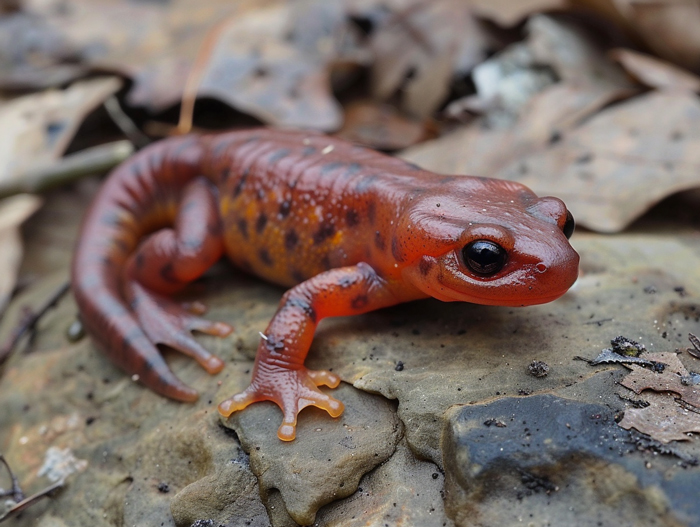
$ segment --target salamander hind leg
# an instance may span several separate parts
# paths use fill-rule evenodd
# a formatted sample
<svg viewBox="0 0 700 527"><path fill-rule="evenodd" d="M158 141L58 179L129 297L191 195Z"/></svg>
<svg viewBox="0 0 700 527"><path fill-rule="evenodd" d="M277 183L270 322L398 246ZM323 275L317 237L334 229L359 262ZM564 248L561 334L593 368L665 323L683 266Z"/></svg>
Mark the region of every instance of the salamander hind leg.
<svg viewBox="0 0 700 527"><path fill-rule="evenodd" d="M257 401L272 401L279 406L283 414L283 420L277 434L281 440L290 441L295 438L298 413L307 406L315 406L328 412L331 417L339 417L345 408L342 403L319 390L319 386L337 387L340 381L338 376L328 371L307 370L304 364L318 322L325 317L359 314L397 303L397 299L392 295L386 283L381 280L370 266L361 263L356 266L332 269L296 286L285 294L259 345L251 382L246 390L222 402L219 406L219 411L225 418Z"/></svg>
<svg viewBox="0 0 700 527"><path fill-rule="evenodd" d="M204 311L204 307L197 302L185 307L165 296L180 290L190 282L200 276L223 255L223 246L220 223L215 198L207 182L198 178L185 189L174 229L163 229L151 235L131 258L127 266L124 284L126 298L142 329L152 343L165 345L192 357L210 374L218 373L224 366L223 361L208 351L192 337L191 331L197 331L212 335L224 337L233 330L230 325L220 322L213 322L196 316Z"/></svg>

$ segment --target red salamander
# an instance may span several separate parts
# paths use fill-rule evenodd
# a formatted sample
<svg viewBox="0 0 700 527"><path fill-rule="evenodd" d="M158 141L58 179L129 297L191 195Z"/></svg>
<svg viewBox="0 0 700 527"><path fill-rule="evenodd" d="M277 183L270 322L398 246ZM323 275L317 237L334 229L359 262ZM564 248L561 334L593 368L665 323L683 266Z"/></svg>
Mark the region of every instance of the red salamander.
<svg viewBox="0 0 700 527"><path fill-rule="evenodd" d="M150 145L112 172L85 217L72 266L72 286L86 328L114 362L159 394L182 401L194 401L198 394L172 374L156 345L163 344L193 357L208 373L218 373L225 364L191 337L192 330L225 337L232 330L226 323L206 321L169 298L201 275L225 254L237 267L288 288L260 342L249 387L218 405L224 417L257 401L272 400L283 410L283 421L277 433L281 440L294 440L298 412L309 404L324 409L334 418L342 413L344 404L317 389L323 385L335 388L341 379L329 371L310 371L303 365L318 324L323 318L358 314L425 297L490 305L523 306L549 302L564 294L577 278L579 257L567 240L574 230L573 218L559 198L540 198L522 184L493 179L435 174L396 158L331 137L309 132L260 129L199 136L181 136Z"/></svg>

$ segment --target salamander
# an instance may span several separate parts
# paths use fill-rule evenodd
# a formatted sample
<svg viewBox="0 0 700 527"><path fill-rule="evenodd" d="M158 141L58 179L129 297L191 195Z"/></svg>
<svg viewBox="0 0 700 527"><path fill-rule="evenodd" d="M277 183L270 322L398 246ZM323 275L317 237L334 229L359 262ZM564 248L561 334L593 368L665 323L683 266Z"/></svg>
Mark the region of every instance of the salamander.
<svg viewBox="0 0 700 527"><path fill-rule="evenodd" d="M304 364L317 325L323 318L358 314L425 297L490 305L523 306L549 302L564 294L577 278L579 257L568 241L574 229L574 219L562 201L553 197L538 197L522 184L488 178L436 174L399 159L325 135L301 131L258 129L207 135L172 137L147 147L111 172L85 216L72 265L72 287L85 327L114 363L159 394L181 401L194 401L199 394L173 375L157 346L171 347L195 359L210 374L218 373L225 364L192 337L192 330L225 337L233 330L228 324L202 319L198 303L188 309L170 298L225 255L240 269L288 288L260 341L249 387L219 404L219 412L226 417L259 400L274 401L284 414L277 434L281 440L294 440L298 412L311 404L337 418L343 411L343 404L317 387L337 387L341 379L333 372L308 370Z"/></svg>

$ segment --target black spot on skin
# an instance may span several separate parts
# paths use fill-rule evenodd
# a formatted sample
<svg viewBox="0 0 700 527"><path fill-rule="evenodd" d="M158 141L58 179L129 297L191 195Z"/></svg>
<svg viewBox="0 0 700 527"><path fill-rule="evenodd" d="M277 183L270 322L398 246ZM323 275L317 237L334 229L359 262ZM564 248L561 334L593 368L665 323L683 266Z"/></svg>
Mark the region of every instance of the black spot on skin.
<svg viewBox="0 0 700 527"><path fill-rule="evenodd" d="M163 266L160 270L159 274L161 278L167 282L172 283L179 283L179 280L175 277L174 272L173 263L169 262Z"/></svg>
<svg viewBox="0 0 700 527"><path fill-rule="evenodd" d="M367 295L362 294L352 299L351 303L351 307L356 310L366 307L369 301Z"/></svg>
<svg viewBox="0 0 700 527"><path fill-rule="evenodd" d="M285 234L284 240L285 248L289 251L293 250L297 244L299 239L297 233L292 229Z"/></svg>
<svg viewBox="0 0 700 527"><path fill-rule="evenodd" d="M130 252L130 248L127 243L123 240L118 239L113 242L119 249L123 254Z"/></svg>
<svg viewBox="0 0 700 527"><path fill-rule="evenodd" d="M419 268L421 275L426 276L428 275L430 271L433 266L433 262L427 259L423 258L421 260L419 264Z"/></svg>
<svg viewBox="0 0 700 527"><path fill-rule="evenodd" d="M322 224L317 232L313 236L313 240L314 244L319 244L335 234L335 226L329 223L327 224Z"/></svg>
<svg viewBox="0 0 700 527"><path fill-rule="evenodd" d="M306 315L310 318L313 323L316 323L317 317L316 313L314 309L309 302L303 299L299 298L290 298L286 303L285 307L297 307L302 309Z"/></svg>
<svg viewBox="0 0 700 527"><path fill-rule="evenodd" d="M268 266L272 266L273 262L271 257L267 249L263 248L261 249L260 249L258 254L260 259L262 263Z"/></svg>
<svg viewBox="0 0 700 527"><path fill-rule="evenodd" d="M321 168L321 174L323 175L327 175L334 171L335 171L344 166L344 163L340 162L332 162L324 164Z"/></svg>
<svg viewBox="0 0 700 527"><path fill-rule="evenodd" d="M286 157L290 154L290 150L286 148L284 148L276 151L270 156L268 160L270 163L274 163Z"/></svg>
<svg viewBox="0 0 700 527"><path fill-rule="evenodd" d="M257 233L259 234L263 232L267 223L268 219L266 214L265 213L261 213L258 217L255 227Z"/></svg>
<svg viewBox="0 0 700 527"><path fill-rule="evenodd" d="M242 218L237 221L237 227L238 229L245 239L248 239L248 228L247 221L243 218Z"/></svg>
<svg viewBox="0 0 700 527"><path fill-rule="evenodd" d="M314 154L318 150L314 147L312 146L306 146L302 151L302 155L305 157L307 157Z"/></svg>
<svg viewBox="0 0 700 527"><path fill-rule="evenodd" d="M143 268L145 264L145 259L144 254L140 252L136 255L135 260L135 264L137 269L143 269Z"/></svg>
<svg viewBox="0 0 700 527"><path fill-rule="evenodd" d="M397 262L402 262L403 260L403 255L401 254L401 250L400 243L397 237L395 236L393 237L392 238L391 247L392 255Z"/></svg>
<svg viewBox="0 0 700 527"><path fill-rule="evenodd" d="M374 224L376 219L376 206L374 202L370 201L367 206L367 214L370 224Z"/></svg>
<svg viewBox="0 0 700 527"><path fill-rule="evenodd" d="M375 238L375 245L380 251L384 251L386 247L386 243L384 238L379 231L376 231Z"/></svg>
<svg viewBox="0 0 700 527"><path fill-rule="evenodd" d="M220 175L220 179L222 183L225 183L228 179L230 177L231 171L230 167L226 166L221 170Z"/></svg>
<svg viewBox="0 0 700 527"><path fill-rule="evenodd" d="M112 267L113 265L114 264L112 260L109 256L106 256L102 258L102 264L107 267Z"/></svg>
<svg viewBox="0 0 700 527"><path fill-rule="evenodd" d="M355 188L357 192L363 192L369 189L379 177L375 174L364 177L357 184Z"/></svg>
<svg viewBox="0 0 700 527"><path fill-rule="evenodd" d="M300 271L296 269L293 269L290 273L290 275L295 282L299 283L303 282L307 279L306 278L305 274Z"/></svg>
<svg viewBox="0 0 700 527"><path fill-rule="evenodd" d="M329 256L326 253L321 259L320 263L321 265L324 270L330 270L331 268L331 264Z"/></svg>
<svg viewBox="0 0 700 527"><path fill-rule="evenodd" d="M349 164L347 169L344 174L344 176L349 177L355 175L361 171L363 166L359 163L355 162Z"/></svg>
<svg viewBox="0 0 700 527"><path fill-rule="evenodd" d="M353 209L349 209L346 213L346 223L348 227L354 227L359 224L360 220L360 219L359 215L357 211Z"/></svg>
<svg viewBox="0 0 700 527"><path fill-rule="evenodd" d="M234 198L238 196L241 192L245 184L247 178L250 172L250 167L247 167L242 173L235 187L233 192L233 196Z"/></svg>
<svg viewBox="0 0 700 527"><path fill-rule="evenodd" d="M291 202L289 201L285 201L280 204L279 211L279 213L282 218L284 218L288 216L291 210Z"/></svg>

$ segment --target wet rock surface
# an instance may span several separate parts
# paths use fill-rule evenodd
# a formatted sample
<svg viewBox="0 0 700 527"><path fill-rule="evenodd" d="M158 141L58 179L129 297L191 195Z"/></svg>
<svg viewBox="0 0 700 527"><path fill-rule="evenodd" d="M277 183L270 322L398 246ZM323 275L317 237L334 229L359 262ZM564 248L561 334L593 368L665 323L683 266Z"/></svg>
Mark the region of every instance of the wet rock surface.
<svg viewBox="0 0 700 527"><path fill-rule="evenodd" d="M443 440L446 473L447 507L459 525L512 525L524 520L539 525L553 524L572 525L613 525L625 518L623 525L645 526L694 524L700 516L700 508L695 490L690 487L678 493L678 482L685 480L685 470L671 457L654 458L655 470L648 469L649 456L637 455L638 435L621 429L616 423L614 411L604 405L582 403L550 395L539 395L525 398L507 398L480 405L470 405L454 410Z"/></svg>
<svg viewBox="0 0 700 527"><path fill-rule="evenodd" d="M311 408L301 413L297 441L286 445L275 438L281 415L273 405L257 404L223 423L217 414L216 403L247 386L258 337L275 310L283 291L222 265L192 287L184 298L204 300L210 306L209 319L232 322L236 331L228 338L197 337L227 362L222 373L211 377L184 356L167 354L174 373L201 392L200 400L191 406L168 401L141 387L109 363L88 338L73 344L64 336L77 311L69 295L42 319L32 342L25 342L2 369L0 381L0 446L28 494L50 484L39 472L50 448L68 449L86 467L70 476L64 489L10 520L8 525L184 526L405 525L447 526L544 524L559 525L697 525L700 521L695 489L700 485L700 447L694 434L666 444L617 424L626 410L645 406L647 391L636 393L620 384L630 370L619 363L591 366L575 357L594 358L620 334L645 345L649 353L681 351L677 356L689 373L700 371L700 361L684 351L689 331L700 335L700 278L695 273L700 247L695 231L678 224L651 228L641 223L632 233L612 236L577 233L572 241L582 256L582 276L569 293L555 303L523 309L417 302L357 317L323 321L307 362L310 368L332 368L345 382L333 394L346 404L346 414L335 420ZM29 225L25 277L39 278L17 298L0 326L0 340L8 334L24 305L38 305L66 278L70 251L77 228L75 195L58 193ZM547 376L535 377L528 369L534 360L549 365ZM1 473L0 488L10 486Z"/></svg>

